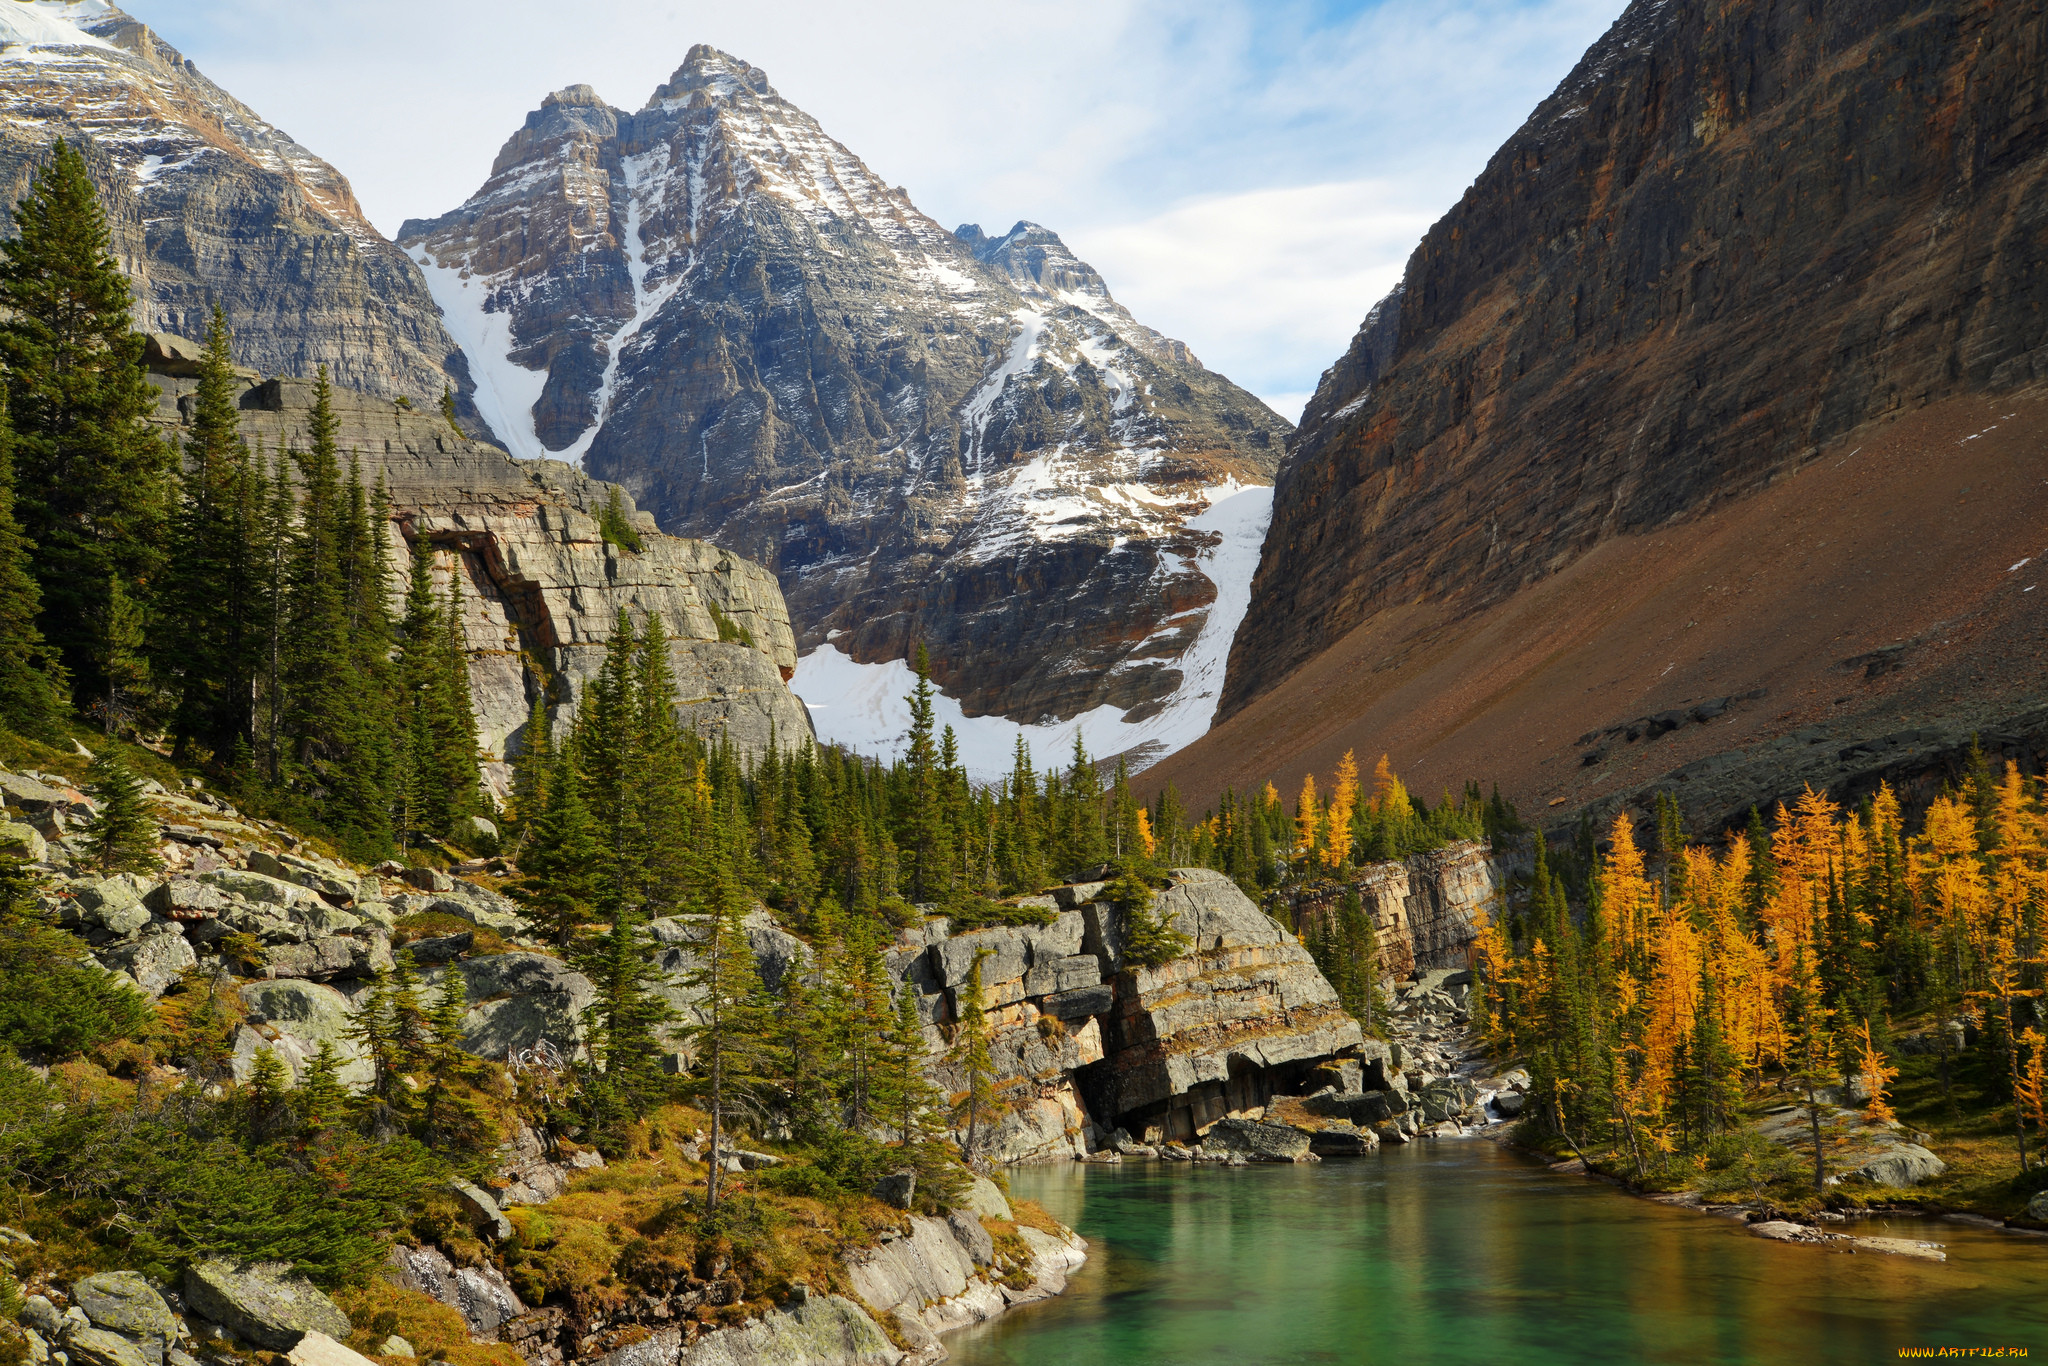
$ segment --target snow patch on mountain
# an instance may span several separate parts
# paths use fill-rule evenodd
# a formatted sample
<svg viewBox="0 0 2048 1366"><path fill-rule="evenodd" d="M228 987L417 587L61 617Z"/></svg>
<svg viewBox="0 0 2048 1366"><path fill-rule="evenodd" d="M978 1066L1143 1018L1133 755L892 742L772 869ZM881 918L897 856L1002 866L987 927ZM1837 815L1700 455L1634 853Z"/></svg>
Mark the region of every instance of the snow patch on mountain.
<svg viewBox="0 0 2048 1366"><path fill-rule="evenodd" d="M1065 721L1021 725L998 716L967 717L958 701L939 693L934 704L937 726L953 726L964 765L976 781L993 781L1011 770L1016 739L1023 738L1041 767L1065 762L1077 732L1093 757L1129 754L1133 772L1144 769L1200 738L1213 722L1232 642L1245 613L1271 512L1272 488L1232 481L1200 490L1210 506L1186 523L1194 530L1217 533L1220 544L1201 553L1195 565L1218 591L1195 641L1178 662L1183 679L1163 710L1136 722L1125 722L1124 713L1107 704ZM859 664L829 642L800 659L790 687L808 706L819 740L887 760L901 757L909 726L908 698L916 680L906 661Z"/></svg>
<svg viewBox="0 0 2048 1366"><path fill-rule="evenodd" d="M83 25L107 17L115 12L112 6L99 0L38 0L27 4L16 1L0 6L0 43L29 47L86 47L115 50L112 44L86 31ZM7 54L16 58L27 54Z"/></svg>
<svg viewBox="0 0 2048 1366"><path fill-rule="evenodd" d="M473 398L477 408L510 453L522 459L552 458L536 431L533 412L548 379L547 373L520 366L509 359L513 315L509 309L488 307L494 283L490 277L475 276L458 265L438 265L422 245L410 253L423 275L446 328L466 356L476 388Z"/></svg>

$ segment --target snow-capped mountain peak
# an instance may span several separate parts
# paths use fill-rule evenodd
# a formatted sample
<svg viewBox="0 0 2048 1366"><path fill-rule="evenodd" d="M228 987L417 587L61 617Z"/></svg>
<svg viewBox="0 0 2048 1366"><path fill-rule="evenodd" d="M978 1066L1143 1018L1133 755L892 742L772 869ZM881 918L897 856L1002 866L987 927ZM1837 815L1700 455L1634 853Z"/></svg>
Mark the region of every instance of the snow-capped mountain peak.
<svg viewBox="0 0 2048 1366"><path fill-rule="evenodd" d="M1218 490L1270 480L1287 424L1127 313L1100 276L1045 227L1022 221L1001 239L945 231L743 60L701 45L637 112L621 111L579 86L550 97L507 142L483 188L456 211L400 229L477 373L480 403L517 454L570 458L625 484L670 530L708 536L767 563L782 577L805 647L832 644L861 662L906 658L916 640L930 644L943 681L970 710L1029 718L1164 707L1217 589L1204 573L1218 533L1196 525Z"/></svg>

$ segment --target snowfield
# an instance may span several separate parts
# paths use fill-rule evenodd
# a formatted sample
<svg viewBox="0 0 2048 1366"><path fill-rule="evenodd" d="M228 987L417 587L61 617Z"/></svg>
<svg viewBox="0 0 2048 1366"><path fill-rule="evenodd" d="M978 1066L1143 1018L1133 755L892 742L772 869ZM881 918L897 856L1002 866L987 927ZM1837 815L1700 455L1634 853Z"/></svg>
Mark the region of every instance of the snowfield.
<svg viewBox="0 0 2048 1366"><path fill-rule="evenodd" d="M1077 731L1092 757L1105 757L1144 747L1131 757L1134 771L1151 765L1205 735L1214 718L1232 642L1245 613L1271 510L1272 488L1228 483L1202 490L1210 508L1187 522L1192 529L1220 533L1222 543L1202 555L1196 564L1218 593L1197 638L1179 662L1184 679L1163 711L1130 724L1116 708L1104 705L1065 721L1025 725L996 716L966 717L958 701L941 694L934 700L937 726L954 728L964 766L976 781L992 781L1010 771L1017 738L1029 744L1036 767L1065 766ZM841 744L856 752L890 760L901 755L910 722L907 699L916 679L907 661L862 665L828 642L800 660L790 687L807 706L821 742Z"/></svg>

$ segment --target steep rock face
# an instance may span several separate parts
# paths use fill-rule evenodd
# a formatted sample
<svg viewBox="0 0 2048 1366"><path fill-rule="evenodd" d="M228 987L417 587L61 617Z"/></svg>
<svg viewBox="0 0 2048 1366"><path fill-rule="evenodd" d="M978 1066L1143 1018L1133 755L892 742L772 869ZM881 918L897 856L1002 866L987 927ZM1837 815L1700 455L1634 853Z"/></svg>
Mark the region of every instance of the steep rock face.
<svg viewBox="0 0 2048 1366"><path fill-rule="evenodd" d="M1709 0L1636 0L1415 251L1401 287L1378 307L1318 389L1277 482L1273 521L1246 626L1236 640L1221 715L1235 713L1352 631L1418 605L1432 610L1380 646L1388 668L1474 612L1560 571L1600 543L1685 519L1780 478L1858 424L1954 394L2003 390L2047 378L2048 102L2042 95L2048 20L2039 7L1968 0L1851 0L1826 6Z"/></svg>
<svg viewBox="0 0 2048 1366"><path fill-rule="evenodd" d="M980 953L993 1056L1009 1111L998 1125L993 1150L1000 1161L1056 1160L1092 1152L1115 1127L1189 1141L1219 1119L1262 1106L1328 1059L1355 1051L1363 1037L1303 948L1221 875L1205 869L1180 869L1152 907L1192 938L1191 952L1154 969L1122 960L1123 912L1090 902L1063 911L1045 928L980 930L948 937L942 921L891 954L891 969L917 990L941 1085L965 1089L956 1065L943 1059L943 1027L958 1018L959 993ZM1096 889L1083 886L1064 899L1070 903Z"/></svg>
<svg viewBox="0 0 2048 1366"><path fill-rule="evenodd" d="M930 646L938 680L974 714L1064 718L1098 705L1156 709L1173 693L1216 590L1202 569L1218 538L1185 526L1234 481L1264 483L1288 425L1173 342L1138 324L1050 231L1025 223L1000 238L944 231L774 90L760 69L701 46L637 113L613 109L582 85L552 94L503 148L484 187L457 211L400 230L478 371L481 401L516 454L562 456L626 486L667 530L714 539L765 564L785 585L804 650L830 644L862 663L904 659L919 640Z"/></svg>
<svg viewBox="0 0 2048 1366"><path fill-rule="evenodd" d="M1483 842L1461 841L1438 850L1365 867L1345 887L1323 887L1294 901L1296 918L1332 915L1345 892L1355 889L1373 919L1378 936L1380 976L1399 980L1427 970L1465 968L1484 917L1500 915L1500 898L1511 870L1510 860L1494 855Z"/></svg>
<svg viewBox="0 0 2048 1366"><path fill-rule="evenodd" d="M268 373L309 376L324 362L338 383L388 397L437 401L446 382L466 392L466 370L415 265L369 224L343 175L225 92L141 23L103 0L36 0L0 6L0 202L17 202L55 137L82 147L106 205L117 258L135 285L142 327L202 336L216 300L230 312L242 354Z"/></svg>
<svg viewBox="0 0 2048 1366"><path fill-rule="evenodd" d="M518 753L534 690L546 688L557 727L569 719L598 669L622 607L638 627L657 614L669 638L680 714L709 739L726 734L743 753L760 755L773 737L786 746L811 737L807 710L785 687L796 663L795 641L777 582L764 568L707 542L664 535L625 498L643 545L637 553L605 541L597 523L610 487L558 462L523 462L460 434L444 421L360 392L335 390L340 449L358 461L366 484L384 477L393 501L392 545L400 564L411 541L424 535L435 548L437 581L462 575L471 679L482 743L500 785L507 775L501 763ZM307 448L313 385L301 380L247 376L239 413L245 437L272 453L292 445ZM160 426L174 439L187 416L196 382L164 354L180 348L175 338L152 340Z"/></svg>

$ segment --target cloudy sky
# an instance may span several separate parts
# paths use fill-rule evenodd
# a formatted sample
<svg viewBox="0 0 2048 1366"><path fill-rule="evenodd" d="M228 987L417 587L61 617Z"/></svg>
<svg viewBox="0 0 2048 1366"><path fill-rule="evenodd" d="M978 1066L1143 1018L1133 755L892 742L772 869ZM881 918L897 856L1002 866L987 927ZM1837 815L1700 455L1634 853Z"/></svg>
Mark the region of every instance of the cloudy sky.
<svg viewBox="0 0 2048 1366"><path fill-rule="evenodd" d="M638 108L695 42L709 42L765 68L778 89L936 219L1000 231L1022 217L1050 226L1102 272L1125 305L1292 418L1429 223L1453 203L1492 152L1622 10L1624 0L1023 0L1005 4L888 0L356 0L126 0L127 7L253 108L342 169L382 230L456 206L480 184L498 147L548 91L582 81L619 107Z"/></svg>

